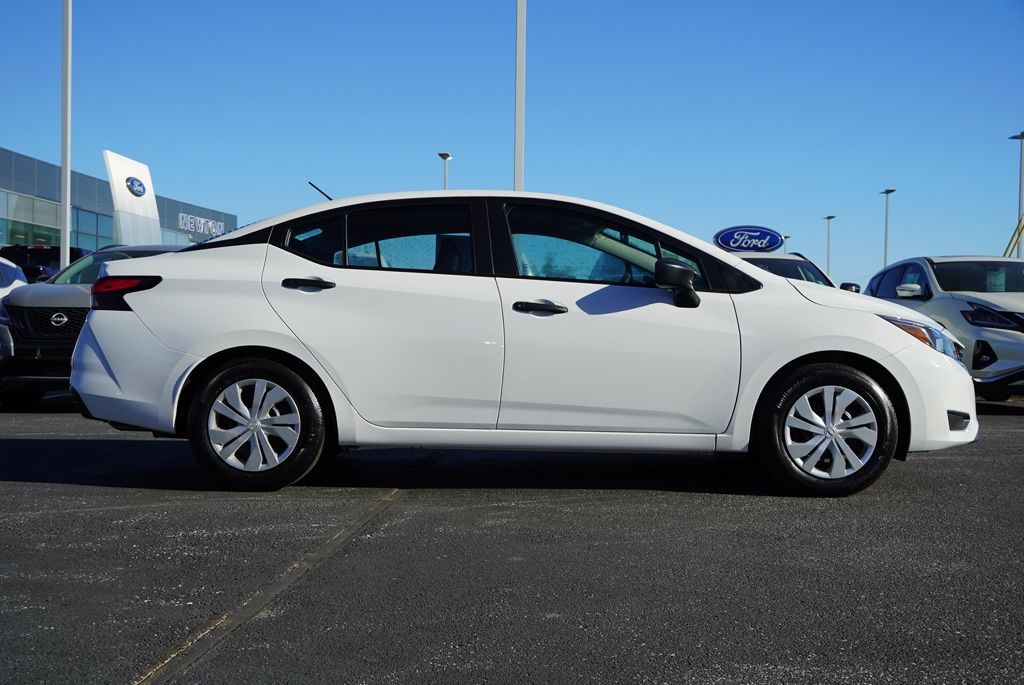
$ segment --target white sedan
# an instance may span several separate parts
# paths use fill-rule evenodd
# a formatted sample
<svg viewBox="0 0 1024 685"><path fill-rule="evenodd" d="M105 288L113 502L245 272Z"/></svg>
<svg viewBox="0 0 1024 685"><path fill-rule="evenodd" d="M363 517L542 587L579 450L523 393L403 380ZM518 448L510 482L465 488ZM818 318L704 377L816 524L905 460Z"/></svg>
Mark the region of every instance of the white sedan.
<svg viewBox="0 0 1024 685"><path fill-rule="evenodd" d="M459 448L689 452L756 452L779 481L800 493L847 494L867 486L908 452L945 448L974 441L978 430L972 383L950 340L932 320L897 305L770 274L692 236L636 214L586 200L532 193L449 191L382 195L338 200L278 216L173 254L111 263L93 289L93 306L74 353L72 383L87 416L188 439L199 461L234 487L279 488L305 476L324 454L345 447L420 446Z"/></svg>

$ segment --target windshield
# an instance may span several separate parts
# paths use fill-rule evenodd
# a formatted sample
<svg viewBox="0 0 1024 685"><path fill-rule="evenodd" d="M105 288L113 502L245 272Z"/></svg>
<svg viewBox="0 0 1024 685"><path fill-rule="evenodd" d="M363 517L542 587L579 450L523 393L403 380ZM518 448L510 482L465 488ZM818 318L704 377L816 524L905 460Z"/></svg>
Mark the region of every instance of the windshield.
<svg viewBox="0 0 1024 685"><path fill-rule="evenodd" d="M135 252L131 253L115 250L94 253L78 260L54 276L49 282L56 284L92 284L98 279L101 265L106 262L115 261L135 257L147 256L160 253L156 252Z"/></svg>
<svg viewBox="0 0 1024 685"><path fill-rule="evenodd" d="M760 258L746 258L746 261L772 273L786 278L802 280L822 285L832 286L832 284L824 274L812 262L804 260Z"/></svg>
<svg viewBox="0 0 1024 685"><path fill-rule="evenodd" d="M972 262L951 262L937 263L933 265L934 272L941 288L946 291L964 291L988 293L1024 292L1024 263L1016 262L994 262L974 261Z"/></svg>

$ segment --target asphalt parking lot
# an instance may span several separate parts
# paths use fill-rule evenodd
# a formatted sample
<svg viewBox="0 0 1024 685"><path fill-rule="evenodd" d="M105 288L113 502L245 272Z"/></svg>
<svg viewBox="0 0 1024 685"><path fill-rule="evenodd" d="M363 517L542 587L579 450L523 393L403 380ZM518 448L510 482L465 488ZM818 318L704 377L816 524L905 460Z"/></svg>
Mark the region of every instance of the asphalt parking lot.
<svg viewBox="0 0 1024 685"><path fill-rule="evenodd" d="M872 489L844 500L785 497L745 460L691 456L480 453L416 450L359 452L330 461L307 482L276 493L221 492L194 463L184 443L119 432L81 418L62 401L51 401L39 413L0 415L0 682L580 682L1011 682L1024 672L1024 405L983 403L981 442L896 463Z"/></svg>

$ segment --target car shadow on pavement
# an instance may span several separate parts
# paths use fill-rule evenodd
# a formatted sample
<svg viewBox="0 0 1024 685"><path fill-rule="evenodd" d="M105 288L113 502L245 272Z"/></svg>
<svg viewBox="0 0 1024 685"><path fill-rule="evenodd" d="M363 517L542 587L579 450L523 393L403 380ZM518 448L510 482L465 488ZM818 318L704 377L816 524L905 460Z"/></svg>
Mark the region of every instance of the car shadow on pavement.
<svg viewBox="0 0 1024 685"><path fill-rule="evenodd" d="M616 453L612 454L414 449L376 449L345 452L327 457L298 486L328 488L473 489L558 489L647 490L780 496L787 494L770 481L755 460L742 455L726 456L680 454ZM184 440L79 439L75 440L0 439L0 482L29 482L163 490L198 491L224 490L220 483L198 466Z"/></svg>
<svg viewBox="0 0 1024 685"><path fill-rule="evenodd" d="M1024 417L1024 403L1020 402L991 402L979 401L976 406L979 418L988 415L1019 416Z"/></svg>

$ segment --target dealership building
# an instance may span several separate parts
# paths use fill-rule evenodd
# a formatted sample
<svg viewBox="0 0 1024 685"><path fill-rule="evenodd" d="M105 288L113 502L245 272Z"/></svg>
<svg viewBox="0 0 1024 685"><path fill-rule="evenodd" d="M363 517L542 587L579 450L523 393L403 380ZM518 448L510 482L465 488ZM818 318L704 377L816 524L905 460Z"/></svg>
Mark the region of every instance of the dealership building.
<svg viewBox="0 0 1024 685"><path fill-rule="evenodd" d="M60 167L4 148L0 147L0 244L58 245L60 241L59 217L60 183ZM72 171L71 189L72 220L71 245L92 250L114 243L114 203L110 184L106 180ZM189 244L237 228L236 215L157 195L155 199L159 217L161 241L168 244Z"/></svg>

